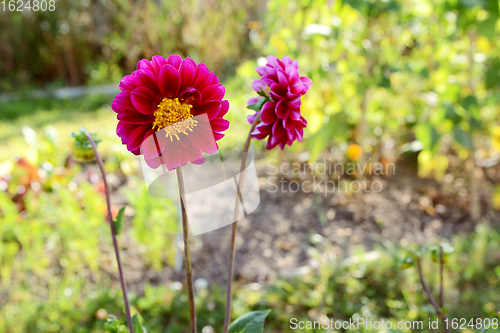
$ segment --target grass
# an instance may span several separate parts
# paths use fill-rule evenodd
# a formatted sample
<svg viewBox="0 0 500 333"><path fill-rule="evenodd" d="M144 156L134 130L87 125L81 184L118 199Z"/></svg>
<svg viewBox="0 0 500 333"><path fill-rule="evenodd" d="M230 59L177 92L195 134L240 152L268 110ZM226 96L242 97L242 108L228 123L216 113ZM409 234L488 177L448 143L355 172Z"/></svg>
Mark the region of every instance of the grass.
<svg viewBox="0 0 500 333"><path fill-rule="evenodd" d="M0 161L10 159L13 154L23 155L27 148L22 132L23 126L29 126L41 137L45 137L45 132L47 125L56 130L63 143L70 145L69 133L77 130L82 126L105 137L109 141L104 146L114 143L120 143L114 132L114 127L116 123L116 115L111 109L112 96L92 95L84 98L69 100L45 99L21 100L5 102L0 105L0 142L4 148L0 152Z"/></svg>

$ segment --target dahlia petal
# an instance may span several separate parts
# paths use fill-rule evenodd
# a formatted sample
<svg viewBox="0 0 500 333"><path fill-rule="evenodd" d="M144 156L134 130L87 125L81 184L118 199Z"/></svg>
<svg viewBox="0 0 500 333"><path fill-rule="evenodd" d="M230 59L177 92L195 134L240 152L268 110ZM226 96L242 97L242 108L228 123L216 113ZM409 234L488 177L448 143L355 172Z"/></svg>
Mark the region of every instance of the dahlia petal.
<svg viewBox="0 0 500 333"><path fill-rule="evenodd" d="M181 87L180 89L181 91L190 86L193 81L195 75L196 69L196 63L191 59L187 57L186 58L182 63L179 69L179 71L181 78Z"/></svg>
<svg viewBox="0 0 500 333"><path fill-rule="evenodd" d="M217 118L210 122L213 131L220 132L227 130L229 127L230 123L229 121L224 119L219 119Z"/></svg>
<svg viewBox="0 0 500 333"><path fill-rule="evenodd" d="M285 136L286 132L283 126L282 121L276 121L273 126L272 133L274 137L281 138L284 134Z"/></svg>
<svg viewBox="0 0 500 333"><path fill-rule="evenodd" d="M123 77L118 86L122 92L128 91L129 92L136 88L135 79L135 72L130 75L127 75Z"/></svg>
<svg viewBox="0 0 500 333"><path fill-rule="evenodd" d="M302 95L295 94L289 91L285 94L285 96L284 97L289 100L291 100L301 96Z"/></svg>
<svg viewBox="0 0 500 333"><path fill-rule="evenodd" d="M271 56L267 56L266 59L268 63L267 65L271 67L276 67L278 66L277 57L270 55Z"/></svg>
<svg viewBox="0 0 500 333"><path fill-rule="evenodd" d="M289 110L287 106L287 102L285 99L281 99L276 105L276 116L282 119L286 117L288 115L289 111Z"/></svg>
<svg viewBox="0 0 500 333"><path fill-rule="evenodd" d="M192 87L188 87L179 93L179 97L186 100L191 99L190 103L191 102L199 103L200 102L202 98L202 94L196 89Z"/></svg>
<svg viewBox="0 0 500 333"><path fill-rule="evenodd" d="M154 117L151 115L144 115L136 111L131 112L127 111L123 111L125 112L121 112L117 115L117 119L126 123L135 124L152 124L154 121Z"/></svg>
<svg viewBox="0 0 500 333"><path fill-rule="evenodd" d="M273 124L266 124L262 123L258 125L257 125L253 132L251 134L254 139L262 140L263 139L269 135L272 134L272 130Z"/></svg>
<svg viewBox="0 0 500 333"><path fill-rule="evenodd" d="M307 126L307 122L305 118L301 116L299 121L300 121L301 124L305 127Z"/></svg>
<svg viewBox="0 0 500 333"><path fill-rule="evenodd" d="M217 141L221 139L226 135L223 133L214 132L213 135L214 133L214 139Z"/></svg>
<svg viewBox="0 0 500 333"><path fill-rule="evenodd" d="M176 55L170 55L167 61L167 63L171 65L177 69L179 69L180 66L182 62L182 58L180 56Z"/></svg>
<svg viewBox="0 0 500 333"><path fill-rule="evenodd" d="M146 125L139 125L132 131L127 139L127 149L130 151L135 150L140 147L143 141L145 135L147 131L149 131L150 127Z"/></svg>
<svg viewBox="0 0 500 333"><path fill-rule="evenodd" d="M219 80L217 76L218 75L215 75L212 71L211 73L210 80L210 84L215 85L215 84L219 84Z"/></svg>
<svg viewBox="0 0 500 333"><path fill-rule="evenodd" d="M154 92L147 88L143 87L138 87L130 94L132 103L136 110L141 113L147 115L152 114L157 108L159 101L158 96Z"/></svg>
<svg viewBox="0 0 500 333"><path fill-rule="evenodd" d="M229 102L226 100L222 100L221 103L220 107L220 111L217 117L220 118L221 118L226 115L229 109Z"/></svg>
<svg viewBox="0 0 500 333"><path fill-rule="evenodd" d="M296 121L299 121L301 118L301 114L300 110L296 110L292 109L290 113L288 115L290 118Z"/></svg>
<svg viewBox="0 0 500 333"><path fill-rule="evenodd" d="M278 144L278 140L276 140L276 138L271 135L270 135L268 140L267 142L266 149L270 150L274 148Z"/></svg>
<svg viewBox="0 0 500 333"><path fill-rule="evenodd" d="M135 110L135 108L131 100L131 93L127 91L126 91L118 94L117 94L113 100L112 105L112 110L117 113L122 112L126 110Z"/></svg>
<svg viewBox="0 0 500 333"><path fill-rule="evenodd" d="M165 152L161 155L164 156L165 160L164 160L166 168L170 171L174 170L174 169L180 165L181 158L180 153L180 144L179 140L168 140Z"/></svg>
<svg viewBox="0 0 500 333"><path fill-rule="evenodd" d="M193 106L192 110L192 114L195 116L206 113L210 121L216 118L220 111L221 107L221 102L217 101L209 101Z"/></svg>
<svg viewBox="0 0 500 333"><path fill-rule="evenodd" d="M276 103L272 102L267 102L263 105L261 113L261 121L264 123L269 124L273 123L278 120L278 118L276 114Z"/></svg>
<svg viewBox="0 0 500 333"><path fill-rule="evenodd" d="M277 62L279 66L283 69L285 69L285 65L280 59L276 59Z"/></svg>
<svg viewBox="0 0 500 333"><path fill-rule="evenodd" d="M145 138L141 146L141 150L143 155L145 159L151 159L155 157L160 155L165 149L169 140L166 136L164 130L159 130L161 131L153 132L153 131L146 133Z"/></svg>
<svg viewBox="0 0 500 333"><path fill-rule="evenodd" d="M300 77L300 79L304 85L308 89L312 87L312 80L310 78L306 77Z"/></svg>
<svg viewBox="0 0 500 333"><path fill-rule="evenodd" d="M296 137L297 141L301 142L303 138L303 128L296 128L295 133L296 131Z"/></svg>
<svg viewBox="0 0 500 333"><path fill-rule="evenodd" d="M304 85L301 80L297 80L295 83L290 86L290 90L293 94L302 95L307 91L307 89Z"/></svg>
<svg viewBox="0 0 500 333"><path fill-rule="evenodd" d="M197 65L195 76L191 85L200 91L204 89L209 85L208 78L210 73L207 66L205 64L201 63Z"/></svg>
<svg viewBox="0 0 500 333"><path fill-rule="evenodd" d="M152 64L154 68L154 73L158 75L159 71L160 73L161 68L167 64L167 60L163 57L157 55L152 57Z"/></svg>
<svg viewBox="0 0 500 333"><path fill-rule="evenodd" d="M288 141L289 140L285 137L287 136L284 137L280 140L278 144L279 144L281 149L283 150Z"/></svg>
<svg viewBox="0 0 500 333"><path fill-rule="evenodd" d="M137 87L145 87L149 89L155 93L160 93L160 91L158 87L158 77L152 72L148 70L143 69L139 69L141 70L136 71L136 83Z"/></svg>
<svg viewBox="0 0 500 333"><path fill-rule="evenodd" d="M247 103L247 105L249 105L256 104L258 101L259 97L253 97L249 99Z"/></svg>
<svg viewBox="0 0 500 333"><path fill-rule="evenodd" d="M295 124L293 120L292 119L287 117L288 118L283 119L283 125L286 130L289 131L295 128Z"/></svg>
<svg viewBox="0 0 500 333"><path fill-rule="evenodd" d="M219 85L213 85L208 87L201 92L203 100L220 100L224 97L225 91L225 87L221 84L217 84Z"/></svg>
<svg viewBox="0 0 500 333"><path fill-rule="evenodd" d="M159 166L163 164L162 161L163 156L156 156L158 157L150 158L146 158L144 159L146 163L149 167L153 169L157 169Z"/></svg>
<svg viewBox="0 0 500 333"><path fill-rule="evenodd" d="M257 66L255 69L257 73L261 76L263 76L267 74L268 73L267 68L266 66Z"/></svg>
<svg viewBox="0 0 500 333"><path fill-rule="evenodd" d="M137 70L144 69L142 70L147 70L153 72L154 72L154 68L152 64L147 59L143 59L139 61L137 65Z"/></svg>
<svg viewBox="0 0 500 333"><path fill-rule="evenodd" d="M256 118L259 113L260 112L257 112L253 114L247 116L247 119L250 124L253 124Z"/></svg>
<svg viewBox="0 0 500 333"><path fill-rule="evenodd" d="M284 56L282 59L282 61L286 66L287 64L287 66L292 64L293 62L288 56Z"/></svg>
<svg viewBox="0 0 500 333"><path fill-rule="evenodd" d="M204 159L203 155L201 155L201 158L194 160L191 161L191 163L198 165L200 165L204 163L205 161L205 157Z"/></svg>
<svg viewBox="0 0 500 333"><path fill-rule="evenodd" d="M201 127L196 129L187 136L189 140L193 145L197 147L203 152L209 154L214 154L218 149L217 145L215 141L214 135L211 129L203 128Z"/></svg>
<svg viewBox="0 0 500 333"><path fill-rule="evenodd" d="M292 83L299 79L299 75L298 70L293 67L292 65L288 65L285 69L285 73L288 79L288 82Z"/></svg>
<svg viewBox="0 0 500 333"><path fill-rule="evenodd" d="M178 95L181 82L181 78L179 73L175 67L169 64L167 64L160 69L158 77L158 85L162 96L167 97L173 97Z"/></svg>
<svg viewBox="0 0 500 333"><path fill-rule="evenodd" d="M300 111L301 101L301 97L299 96L300 97L288 98L287 103L288 107L292 109L299 109Z"/></svg>
<svg viewBox="0 0 500 333"><path fill-rule="evenodd" d="M296 60L294 60L292 64L294 68L298 69L298 61Z"/></svg>
<svg viewBox="0 0 500 333"><path fill-rule="evenodd" d="M140 148L137 149L133 150L132 149L131 153L137 156L138 155L140 155Z"/></svg>
<svg viewBox="0 0 500 333"><path fill-rule="evenodd" d="M255 80L252 84L252 89L257 92L259 92L267 87L267 85L264 81L259 79L260 80Z"/></svg>
<svg viewBox="0 0 500 333"><path fill-rule="evenodd" d="M185 165L189 162L191 162L195 164L200 164L204 162L204 159L202 154L198 147L197 147L193 145L188 146L190 147L182 148L180 149L181 157L181 165Z"/></svg>
<svg viewBox="0 0 500 333"><path fill-rule="evenodd" d="M119 137L123 139L124 137L126 138L132 131L132 130L136 128L136 126L131 124L126 123L119 121L117 127L116 133ZM122 143L124 143L123 141L122 139Z"/></svg>
<svg viewBox="0 0 500 333"><path fill-rule="evenodd" d="M277 72L277 76L278 78L279 84L284 85L288 85L288 80L285 73L284 74L281 70Z"/></svg>
<svg viewBox="0 0 500 333"><path fill-rule="evenodd" d="M270 86L270 93L271 97L276 96L280 97L279 98L283 97L287 97L286 96L289 90L288 89L288 85L284 84L279 84L275 83Z"/></svg>
<svg viewBox="0 0 500 333"><path fill-rule="evenodd" d="M277 81L277 76L273 76L267 75L263 77L262 76L261 80L265 85L270 87L271 85L279 83Z"/></svg>

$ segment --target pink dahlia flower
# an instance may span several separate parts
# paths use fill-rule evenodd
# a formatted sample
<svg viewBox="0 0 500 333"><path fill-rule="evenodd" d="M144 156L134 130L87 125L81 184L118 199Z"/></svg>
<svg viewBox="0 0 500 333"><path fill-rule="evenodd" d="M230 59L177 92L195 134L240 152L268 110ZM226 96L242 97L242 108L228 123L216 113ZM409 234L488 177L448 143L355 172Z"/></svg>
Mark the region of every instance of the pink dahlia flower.
<svg viewBox="0 0 500 333"><path fill-rule="evenodd" d="M144 154L145 159L149 166L156 168L160 165L158 156L162 157L161 164L166 164L168 171L191 162L201 165L204 161L202 153L215 153L218 148L215 142L221 139L230 122L222 118L228 112L229 104L227 100L223 100L225 89L214 73L209 71L204 63L197 64L189 58L183 59L177 55L172 55L167 59L161 56L154 56L151 61L144 59L138 62L137 70L130 75L124 76L119 85L121 92L113 99L112 108L117 114L118 123L116 132L129 151L136 155ZM156 143L155 150L142 145L150 136L158 139L148 141Z"/></svg>
<svg viewBox="0 0 500 333"><path fill-rule="evenodd" d="M254 90L265 96L261 98L264 102L260 111L248 117L248 121L252 123L260 112L260 123L251 134L254 139L262 140L268 136L267 149L271 149L278 145L283 149L286 144L291 145L295 140L302 141L303 135L303 130L306 126L307 122L301 115L300 107L301 105L301 96L305 94L312 85L312 81L306 77L299 77L298 66L297 60L293 61L286 56L281 60L273 56L267 56L268 63L264 66L259 66L255 69L261 77L252 84ZM259 102L259 98L253 98L249 100L248 104L254 104Z"/></svg>

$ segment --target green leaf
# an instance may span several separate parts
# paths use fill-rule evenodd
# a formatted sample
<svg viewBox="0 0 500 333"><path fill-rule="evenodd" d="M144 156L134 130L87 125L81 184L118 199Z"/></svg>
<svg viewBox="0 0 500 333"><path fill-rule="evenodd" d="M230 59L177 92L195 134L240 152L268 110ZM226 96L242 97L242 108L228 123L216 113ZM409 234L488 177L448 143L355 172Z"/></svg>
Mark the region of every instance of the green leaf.
<svg viewBox="0 0 500 333"><path fill-rule="evenodd" d="M110 333L130 333L129 330L126 325L121 324L118 320L118 318L112 315L110 315L104 325L105 332Z"/></svg>
<svg viewBox="0 0 500 333"><path fill-rule="evenodd" d="M261 90L258 91L260 92L257 92L258 95L262 97L267 98L267 94L261 89Z"/></svg>
<svg viewBox="0 0 500 333"><path fill-rule="evenodd" d="M378 82L377 81L378 86L385 88L389 88L391 87L391 83L390 79L383 74L381 75L380 76Z"/></svg>
<svg viewBox="0 0 500 333"><path fill-rule="evenodd" d="M139 314L135 314L132 319L132 321L133 329L134 333L147 333L147 331L141 324L141 318Z"/></svg>
<svg viewBox="0 0 500 333"><path fill-rule="evenodd" d="M486 88L489 89L497 88L500 82L500 60L498 60L496 56L488 61L485 71L486 73L485 80Z"/></svg>
<svg viewBox="0 0 500 333"><path fill-rule="evenodd" d="M453 136L458 143L464 147L471 151L474 150L472 139L470 135L462 129L456 126L453 130Z"/></svg>
<svg viewBox="0 0 500 333"><path fill-rule="evenodd" d="M467 8L472 8L476 6L479 6L484 7L486 4L486 2L482 0L460 0L459 3L463 6Z"/></svg>
<svg viewBox="0 0 500 333"><path fill-rule="evenodd" d="M438 142L439 136L434 126L430 123L423 123L416 126L416 128L415 133L418 140L421 141L425 149L432 151L434 151L435 147L436 147Z"/></svg>
<svg viewBox="0 0 500 333"><path fill-rule="evenodd" d="M344 112L340 112L330 115L328 122L321 127L317 132L310 136L306 143L307 148L311 155L309 160L315 161L323 151L328 148L329 143L334 139L338 142L345 142L350 135L352 129L349 124L347 117Z"/></svg>
<svg viewBox="0 0 500 333"><path fill-rule="evenodd" d="M247 108L255 111L259 111L263 108L262 107L266 101L266 98L262 97L259 97L257 103L251 104L247 106Z"/></svg>
<svg viewBox="0 0 500 333"><path fill-rule="evenodd" d="M125 207L122 207L119 211L116 219L114 222L115 227L115 231L116 235L119 235L121 231L122 228L123 218Z"/></svg>
<svg viewBox="0 0 500 333"><path fill-rule="evenodd" d="M484 36L489 40L492 41L495 36L495 31L496 23L499 17L491 16L489 18L485 20L480 22L477 24L477 28L478 32Z"/></svg>
<svg viewBox="0 0 500 333"><path fill-rule="evenodd" d="M500 266L498 266L495 268L495 272L498 278L500 279Z"/></svg>
<svg viewBox="0 0 500 333"><path fill-rule="evenodd" d="M256 311L250 312L238 318L230 325L229 329L229 333L262 333L264 328L264 322L266 317L267 317L271 310L266 310L264 311Z"/></svg>
<svg viewBox="0 0 500 333"><path fill-rule="evenodd" d="M463 118L463 117L459 115L451 105L446 105L445 114L445 118L452 121L454 125L455 125L461 122Z"/></svg>
<svg viewBox="0 0 500 333"><path fill-rule="evenodd" d="M478 103L477 98L473 95L469 95L463 99L461 103L462 107L466 110L470 112L478 107Z"/></svg>
<svg viewBox="0 0 500 333"><path fill-rule="evenodd" d="M406 269L411 267L415 265L416 262L414 257L413 255L409 255L404 258L404 259L399 262L399 267L402 269Z"/></svg>

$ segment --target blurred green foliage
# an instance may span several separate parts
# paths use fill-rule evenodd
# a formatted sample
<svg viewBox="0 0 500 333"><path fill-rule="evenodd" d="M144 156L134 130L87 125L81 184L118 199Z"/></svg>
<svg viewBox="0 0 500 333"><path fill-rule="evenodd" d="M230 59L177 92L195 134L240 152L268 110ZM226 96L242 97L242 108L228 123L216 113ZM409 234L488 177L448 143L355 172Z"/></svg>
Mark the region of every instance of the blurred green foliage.
<svg viewBox="0 0 500 333"><path fill-rule="evenodd" d="M257 76L253 69L259 56L271 54L281 57L287 55L299 60L301 73L312 78L314 85L304 98L302 110L308 124L305 142L313 161L334 144L357 142L374 161L384 156L385 147L401 147L401 153L418 153L420 176L433 176L440 180L451 165L446 153L450 152L465 161L474 151L478 160L498 154L492 148L488 138L499 118L498 96L500 80L499 40L497 22L500 15L497 0L347 0L340 1L320 0L169 1L151 0L136 3L130 0L114 1L85 1L77 2L57 1L55 12L20 13L7 11L0 13L0 90L17 89L26 85L117 83L122 75L133 71L137 60L159 54L166 55L176 53L204 62L226 81L228 97L238 97L230 100L233 112L239 113L239 121L244 119L241 98L250 93L249 84ZM244 92L239 84L230 84L244 80ZM232 87L238 89L237 93L229 92Z"/></svg>
<svg viewBox="0 0 500 333"><path fill-rule="evenodd" d="M290 328L290 318L296 318L300 321L321 320L326 317L341 321L361 317L374 321L384 319L396 323L401 320L422 320L426 329L412 332L429 332L427 322L436 318L421 287L415 268L399 270L400 260L409 249L387 244L373 252L367 253L359 249L354 257L346 258L336 258L329 242L314 236L315 240L309 251L319 264L317 269L303 276L278 280L266 285L252 284L236 288L233 319L251 311L272 309L266 321L266 332L294 332ZM0 332L103 332L106 315L116 315L119 319L112 324L118 326L125 324L121 295L114 290L72 282L73 294L69 295L66 285L54 289L50 298L25 299L32 293L28 286L18 286L12 294L19 298L13 299L0 310ZM479 224L470 237L455 236L450 244L457 250L450 254L445 265L445 304L450 318L497 318L499 294L494 292L500 284L498 260L500 255L497 244L500 240L500 231ZM145 294L132 296L133 312L141 315L148 332L165 332L182 333L189 325L189 314L185 290L163 286L153 287L146 285ZM208 289L197 289L197 302L199 327L211 326L216 329L221 327L224 316L225 292L215 285ZM424 273L436 296L439 289L439 271L429 256L423 262ZM361 328L360 332L378 332ZM302 332L323 332L317 329Z"/></svg>
<svg viewBox="0 0 500 333"><path fill-rule="evenodd" d="M239 134L248 130L245 120L247 98L252 97L251 82L258 77L253 68L268 54L298 58L301 73L313 79L313 88L303 97L302 112L309 123L304 142L291 148L295 152L307 149L313 162L331 147L357 141L374 160L384 156L386 147L398 147L400 155L418 153L419 175L440 179L450 170L450 156L456 155L461 162L473 155L479 160L497 156L500 149L499 119L500 49L498 30L499 9L497 0L317 0L141 1L124 0L72 1L57 0L57 11L32 13L0 12L0 92L44 86L117 83L121 76L134 70L137 60L159 54L177 53L204 62L224 79L230 106L231 133L220 143L236 145L245 139ZM57 130L90 118L105 119L96 131L103 131L106 171L125 177L131 190L125 195L134 213L132 219L125 219L121 236L144 247L141 258L157 270L173 262L172 231L178 225L175 204L151 197L136 184L137 166L114 135L110 98L97 95L75 100L30 100L28 92L22 99L0 105L0 138L4 141L17 136L26 122L35 128L23 127L24 140L14 157L1 162L0 195L0 332L102 332L106 321L98 316L99 309L118 316L117 327L123 322L121 297L110 285L101 268L113 266L102 189L97 182L79 179L83 169L68 160L69 147ZM303 277L277 281L273 286L251 285L238 289L234 305L234 318L253 310L273 309L266 324L271 332L286 332L290 317L306 320L328 316L342 321L358 316L374 320L425 320L432 317L410 257L407 271L399 268L408 251L386 243L371 260L360 249L358 258L335 258L330 245L318 241L309 251L320 264L317 270ZM498 309L500 276L498 244L500 239L499 231L479 224L472 236L454 236L452 243L455 250L446 263L446 297L450 317L466 318L495 317ZM146 286L144 295L133 297L134 311L140 313L149 332L183 332L188 325L186 292L163 286ZM225 295L216 285L207 290L198 290L199 326L221 327ZM430 259L423 262L426 276L437 292L438 272Z"/></svg>
<svg viewBox="0 0 500 333"><path fill-rule="evenodd" d="M0 263L0 302L1 306L0 329L9 332L63 332L73 320L68 313L87 306L80 293L87 291L86 298L94 300L93 283L110 285L110 275L105 272L116 271L109 226L106 221L106 210L103 183L95 166L80 166L71 160L70 137L67 132L63 140L54 126L47 126L43 137L26 124L22 129L25 143L22 150L11 158L0 163ZM172 236L178 221L175 206L164 198L161 206L156 199L144 194L138 200L130 200L130 206L136 218L132 219L123 218L122 230L126 230L124 237L142 249L139 254L147 264L158 270L172 263L175 252ZM105 169L116 176L136 172L138 166L124 152L121 145L115 145L113 155L105 154ZM34 323L17 321L19 313L36 318ZM113 210L114 217L122 212L117 205ZM44 307L39 307L36 300L46 300ZM144 218L145 223L137 223L137 218ZM70 332L87 332L76 328ZM151 232L155 231L152 237L144 237Z"/></svg>
<svg viewBox="0 0 500 333"><path fill-rule="evenodd" d="M234 67L243 60L253 58L255 50L248 38L249 28L247 24L265 11L264 0L252 0L200 1L196 0L156 1L151 0L138 2L130 0L108 1L73 1L57 0L55 11L22 12L0 11L0 91L16 89L23 86L39 86L50 82L52 86L118 82L124 71L131 72L140 58L150 58L154 55L176 53L209 63L210 68L225 76L234 73Z"/></svg>

